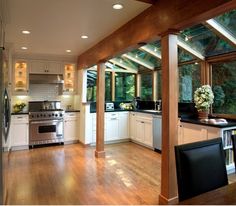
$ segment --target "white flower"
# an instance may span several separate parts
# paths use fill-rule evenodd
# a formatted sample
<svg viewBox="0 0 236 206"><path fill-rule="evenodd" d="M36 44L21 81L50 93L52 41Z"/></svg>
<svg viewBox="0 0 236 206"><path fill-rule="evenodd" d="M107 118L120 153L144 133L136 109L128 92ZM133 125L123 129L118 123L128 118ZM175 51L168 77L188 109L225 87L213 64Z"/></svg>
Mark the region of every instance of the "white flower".
<svg viewBox="0 0 236 206"><path fill-rule="evenodd" d="M195 107L196 107L198 111L204 111L208 110L210 106L213 102L214 98L214 95L210 86L211 85L203 85L194 92L194 97Z"/></svg>

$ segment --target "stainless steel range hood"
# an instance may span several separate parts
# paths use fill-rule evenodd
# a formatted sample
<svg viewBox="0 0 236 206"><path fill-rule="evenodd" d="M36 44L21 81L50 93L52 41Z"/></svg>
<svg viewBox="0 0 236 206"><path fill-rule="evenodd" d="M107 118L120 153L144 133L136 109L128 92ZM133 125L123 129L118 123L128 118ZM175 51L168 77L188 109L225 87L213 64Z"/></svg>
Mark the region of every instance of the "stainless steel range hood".
<svg viewBox="0 0 236 206"><path fill-rule="evenodd" d="M30 74L29 76L29 80L30 84L62 84L64 83L63 76L64 75L52 74Z"/></svg>

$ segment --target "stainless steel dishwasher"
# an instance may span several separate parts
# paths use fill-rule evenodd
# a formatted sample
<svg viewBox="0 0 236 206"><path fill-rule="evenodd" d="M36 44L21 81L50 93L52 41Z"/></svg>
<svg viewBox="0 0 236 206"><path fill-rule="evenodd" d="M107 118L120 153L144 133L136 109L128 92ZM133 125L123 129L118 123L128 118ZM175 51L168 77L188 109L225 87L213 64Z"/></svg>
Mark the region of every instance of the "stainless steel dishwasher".
<svg viewBox="0 0 236 206"><path fill-rule="evenodd" d="M162 115L153 115L153 142L154 150L158 152L161 152L162 140Z"/></svg>

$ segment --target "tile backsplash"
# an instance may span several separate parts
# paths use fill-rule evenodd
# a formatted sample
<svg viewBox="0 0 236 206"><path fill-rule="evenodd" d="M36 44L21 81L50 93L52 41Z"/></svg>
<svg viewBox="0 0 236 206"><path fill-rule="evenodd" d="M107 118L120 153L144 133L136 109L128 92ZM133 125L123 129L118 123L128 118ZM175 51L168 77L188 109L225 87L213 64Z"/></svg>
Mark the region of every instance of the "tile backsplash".
<svg viewBox="0 0 236 206"><path fill-rule="evenodd" d="M27 108L28 106L28 101L44 101L48 100L51 101L55 100L57 101L61 101L61 105L63 109L69 109L67 108L74 109L78 109L78 102L75 100L79 99L77 95L62 95L62 90L61 85L55 84L32 84L30 85L29 96L12 96L11 102L12 106L18 102L23 102L27 104Z"/></svg>

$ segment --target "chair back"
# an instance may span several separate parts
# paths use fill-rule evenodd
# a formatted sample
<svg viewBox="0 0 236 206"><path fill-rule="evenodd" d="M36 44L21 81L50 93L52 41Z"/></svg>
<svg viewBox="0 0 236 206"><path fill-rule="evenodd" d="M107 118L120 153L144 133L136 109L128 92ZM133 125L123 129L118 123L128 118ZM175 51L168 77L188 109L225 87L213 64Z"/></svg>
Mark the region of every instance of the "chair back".
<svg viewBox="0 0 236 206"><path fill-rule="evenodd" d="M235 173L236 171L236 135L232 135L231 138L232 136L232 141L233 151L235 166Z"/></svg>
<svg viewBox="0 0 236 206"><path fill-rule="evenodd" d="M179 196L179 201L181 201L223 186L228 184L228 179L226 170L225 159L221 138L217 138L215 139L187 144L175 146L176 167L177 173L178 190Z"/></svg>

